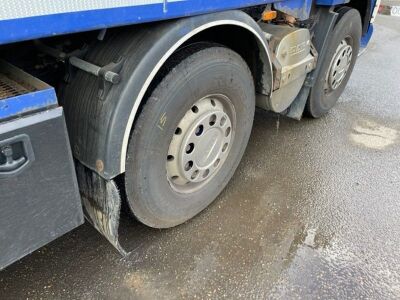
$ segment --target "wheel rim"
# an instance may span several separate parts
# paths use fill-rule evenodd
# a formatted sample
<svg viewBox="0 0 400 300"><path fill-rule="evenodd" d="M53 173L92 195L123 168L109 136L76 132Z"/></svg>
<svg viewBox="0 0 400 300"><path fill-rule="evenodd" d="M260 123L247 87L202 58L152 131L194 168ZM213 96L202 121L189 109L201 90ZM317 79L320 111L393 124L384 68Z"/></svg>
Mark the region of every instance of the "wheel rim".
<svg viewBox="0 0 400 300"><path fill-rule="evenodd" d="M347 74L350 68L351 63L353 55L353 50L347 39L344 39L339 45L331 62L325 83L325 89L326 93L336 90L342 83L346 77Z"/></svg>
<svg viewBox="0 0 400 300"><path fill-rule="evenodd" d="M227 96L218 94L213 94L196 101L179 122L170 144L166 163L167 175L171 187L176 191L182 193L191 193L201 188L215 176L218 172L228 156L234 139L236 118L235 111L232 102Z"/></svg>

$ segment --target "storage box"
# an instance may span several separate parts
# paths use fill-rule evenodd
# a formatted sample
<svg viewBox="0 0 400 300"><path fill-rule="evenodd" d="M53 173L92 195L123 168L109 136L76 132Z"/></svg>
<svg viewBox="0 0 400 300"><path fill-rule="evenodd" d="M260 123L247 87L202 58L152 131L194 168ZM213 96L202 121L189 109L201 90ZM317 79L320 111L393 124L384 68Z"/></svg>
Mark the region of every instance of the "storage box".
<svg viewBox="0 0 400 300"><path fill-rule="evenodd" d="M83 223L83 216L77 181L62 108L57 106L57 99L53 88L8 64L1 62L0 67L0 270L18 259L55 239Z"/></svg>

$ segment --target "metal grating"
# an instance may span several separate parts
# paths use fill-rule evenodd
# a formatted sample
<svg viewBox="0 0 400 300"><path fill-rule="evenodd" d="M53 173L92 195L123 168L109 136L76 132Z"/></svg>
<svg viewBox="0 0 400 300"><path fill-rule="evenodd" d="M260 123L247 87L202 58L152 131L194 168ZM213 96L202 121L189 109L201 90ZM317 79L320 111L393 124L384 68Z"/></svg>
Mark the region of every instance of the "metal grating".
<svg viewBox="0 0 400 300"><path fill-rule="evenodd" d="M32 91L6 76L5 74L0 74L0 100L25 94L26 94Z"/></svg>

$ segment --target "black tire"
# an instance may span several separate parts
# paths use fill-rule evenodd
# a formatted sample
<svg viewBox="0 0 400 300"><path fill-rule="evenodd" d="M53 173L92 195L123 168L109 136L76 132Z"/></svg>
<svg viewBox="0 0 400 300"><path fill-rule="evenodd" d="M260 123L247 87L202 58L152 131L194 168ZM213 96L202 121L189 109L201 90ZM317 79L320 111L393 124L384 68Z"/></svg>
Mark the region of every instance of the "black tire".
<svg viewBox="0 0 400 300"><path fill-rule="evenodd" d="M357 58L359 52L362 29L361 17L358 11L354 9L346 7L343 7L338 10L338 20L333 30L326 55L322 64L319 76L314 86L311 90L309 98L306 107L306 115L315 118L319 118L328 112L337 102L344 90L353 71ZM339 45L345 38L347 42L353 48L353 54L349 68L345 77L339 86L335 89L328 92L325 88L325 83L332 60Z"/></svg>
<svg viewBox="0 0 400 300"><path fill-rule="evenodd" d="M157 85L147 100L136 123L132 133L128 149L126 165L125 186L128 202L133 213L139 221L151 227L158 228L166 228L178 225L188 220L203 210L214 200L227 184L234 173L245 150L250 135L253 122L255 106L255 91L253 79L248 66L238 54L229 49L215 45L209 48L203 48L196 46L185 48L175 61L179 61ZM191 193L179 193L174 190L169 183L166 172L166 160L170 143L179 122L196 101L213 93L225 94L231 100L236 112L236 133L229 155L216 174L204 187ZM164 125L160 128L159 120L165 121Z"/></svg>

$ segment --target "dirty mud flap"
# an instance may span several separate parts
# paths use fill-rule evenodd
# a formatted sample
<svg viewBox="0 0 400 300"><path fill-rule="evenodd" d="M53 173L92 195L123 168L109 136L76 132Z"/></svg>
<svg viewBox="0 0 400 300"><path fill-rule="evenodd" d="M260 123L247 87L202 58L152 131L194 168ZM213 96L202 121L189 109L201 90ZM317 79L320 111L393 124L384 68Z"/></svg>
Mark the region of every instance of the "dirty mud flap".
<svg viewBox="0 0 400 300"><path fill-rule="evenodd" d="M129 254L121 245L119 239L119 229L121 205L122 202L120 193L114 180L105 180L97 174L77 162L76 168L81 196L84 208L85 217L120 253L121 255L126 256Z"/></svg>
<svg viewBox="0 0 400 300"><path fill-rule="evenodd" d="M306 83L302 88L296 98L286 112L286 116L293 119L301 121L304 111L310 92L311 88Z"/></svg>

